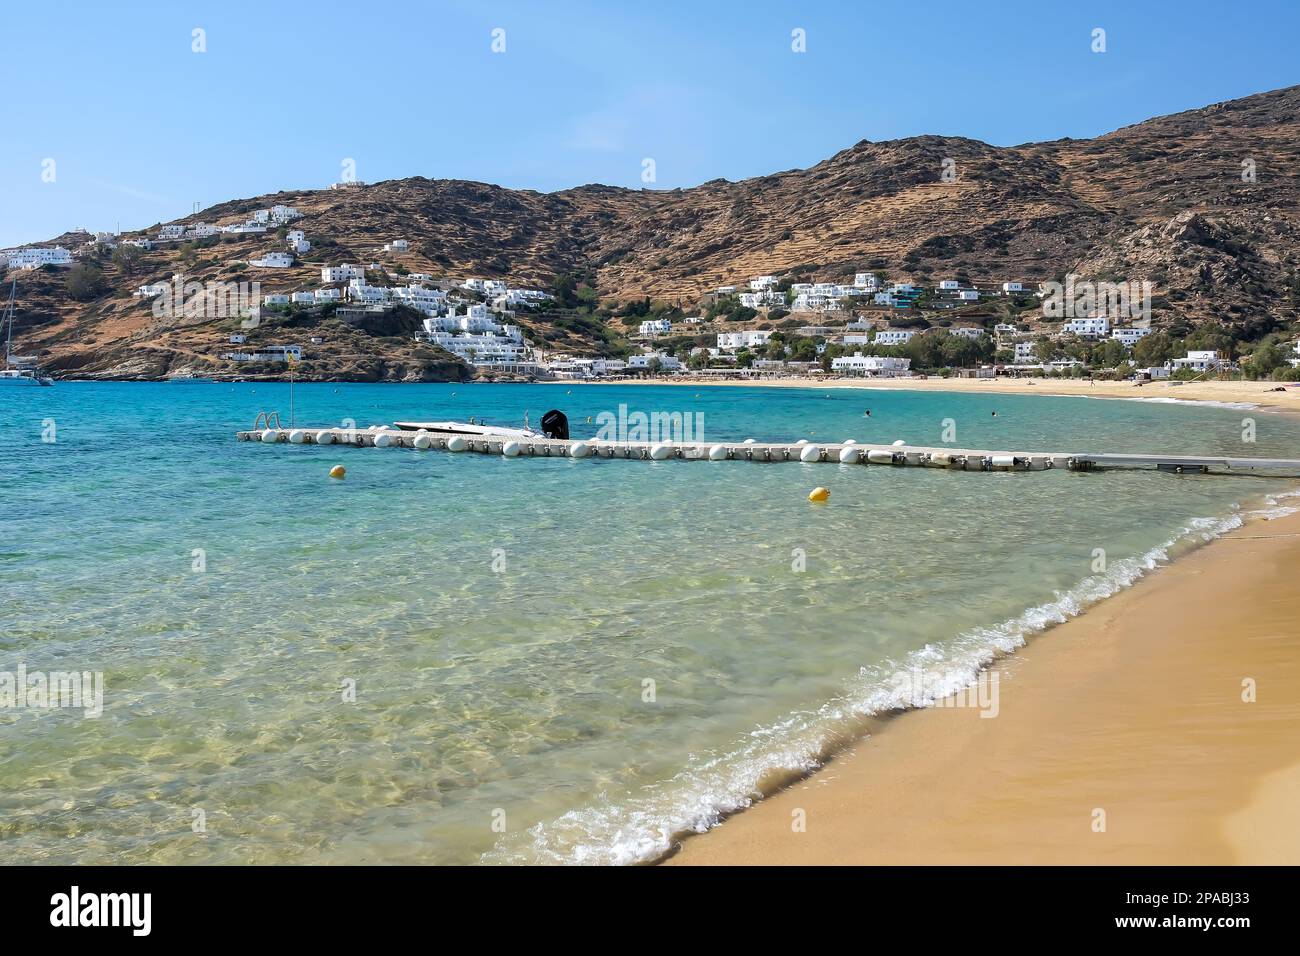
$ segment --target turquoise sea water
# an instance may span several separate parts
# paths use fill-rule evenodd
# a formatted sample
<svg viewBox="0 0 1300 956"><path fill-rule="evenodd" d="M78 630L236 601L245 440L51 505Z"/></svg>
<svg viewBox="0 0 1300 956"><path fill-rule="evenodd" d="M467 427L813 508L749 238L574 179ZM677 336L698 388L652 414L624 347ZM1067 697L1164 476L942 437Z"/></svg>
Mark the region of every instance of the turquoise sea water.
<svg viewBox="0 0 1300 956"><path fill-rule="evenodd" d="M1279 479L1171 476L1152 472L993 474L829 465L516 459L432 452L236 443L260 409L290 410L287 385L63 383L0 393L0 671L102 670L105 710L94 720L75 710L0 709L0 841L10 862L631 862L648 859L818 760L872 715L900 705L892 675L920 665L934 694L964 685L992 655L1122 587L1185 546L1216 534L1291 484ZM1232 408L1062 398L844 390L482 385L297 385L294 406L300 425L478 416L507 425L561 406L579 435L595 431L585 418L616 410L703 412L706 438L940 442L943 419L954 419L961 447L1300 456L1300 422ZM1257 443L1242 445L1242 418L1256 419ZM825 507L805 500L815 484L833 491ZM326 478L332 464L347 465L345 482Z"/></svg>

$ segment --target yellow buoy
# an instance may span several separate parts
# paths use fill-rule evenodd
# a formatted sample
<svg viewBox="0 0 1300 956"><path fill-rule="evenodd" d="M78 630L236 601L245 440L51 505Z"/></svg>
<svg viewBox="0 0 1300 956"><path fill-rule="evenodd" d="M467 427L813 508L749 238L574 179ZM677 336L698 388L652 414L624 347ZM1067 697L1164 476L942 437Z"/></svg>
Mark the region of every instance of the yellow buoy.
<svg viewBox="0 0 1300 956"><path fill-rule="evenodd" d="M825 502L829 499L830 493L829 489L822 487L818 487L808 494L808 500L812 502Z"/></svg>
<svg viewBox="0 0 1300 956"><path fill-rule="evenodd" d="M346 468L340 464L332 467L329 472L329 477L342 480L346 474Z"/></svg>

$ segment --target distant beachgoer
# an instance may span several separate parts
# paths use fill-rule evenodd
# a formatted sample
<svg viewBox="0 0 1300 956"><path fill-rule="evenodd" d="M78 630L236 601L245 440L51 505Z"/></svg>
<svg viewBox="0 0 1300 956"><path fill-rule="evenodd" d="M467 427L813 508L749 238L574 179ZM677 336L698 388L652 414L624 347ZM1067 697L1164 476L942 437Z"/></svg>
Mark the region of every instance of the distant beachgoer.
<svg viewBox="0 0 1300 956"><path fill-rule="evenodd" d="M866 417L870 418L871 416L871 412L869 409L865 411L864 417Z"/></svg>
<svg viewBox="0 0 1300 956"><path fill-rule="evenodd" d="M992 411L992 414L991 412L992 417L997 417L997 413L996 411Z"/></svg>

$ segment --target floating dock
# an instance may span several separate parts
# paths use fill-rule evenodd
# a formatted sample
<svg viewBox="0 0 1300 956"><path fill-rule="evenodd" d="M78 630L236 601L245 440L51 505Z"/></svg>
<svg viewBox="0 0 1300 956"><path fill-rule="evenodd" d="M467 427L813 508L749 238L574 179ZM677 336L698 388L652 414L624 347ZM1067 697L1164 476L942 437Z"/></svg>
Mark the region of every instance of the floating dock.
<svg viewBox="0 0 1300 956"><path fill-rule="evenodd" d="M511 436L445 434L372 427L363 429L278 427L237 432L238 440L274 444L280 443L404 448L521 457L599 458L660 461L675 459L685 460L826 463L932 467L968 471L1042 471L1056 469L1087 471L1114 469L1152 469L1181 474L1246 474L1262 471L1300 475L1300 459L1263 459L1239 457L1052 452L991 451L895 444L790 442L619 442L591 439L520 438Z"/></svg>

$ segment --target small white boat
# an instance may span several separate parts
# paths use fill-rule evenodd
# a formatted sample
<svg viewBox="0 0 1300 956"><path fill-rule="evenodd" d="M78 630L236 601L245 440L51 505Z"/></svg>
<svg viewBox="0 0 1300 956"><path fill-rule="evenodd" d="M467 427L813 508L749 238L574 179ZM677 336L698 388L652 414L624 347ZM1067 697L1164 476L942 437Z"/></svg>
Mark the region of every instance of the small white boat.
<svg viewBox="0 0 1300 956"><path fill-rule="evenodd" d="M526 412L522 428L492 425L472 418L467 422L445 421L418 422L414 421L397 421L393 423L397 429L408 431L426 431L432 434L455 434L476 437L486 436L507 437L517 439L569 438L567 417L558 410L547 411L541 420L541 431L533 430Z"/></svg>
<svg viewBox="0 0 1300 956"><path fill-rule="evenodd" d="M16 294L16 279L11 285L10 295L4 313L0 315L0 334L6 334L4 367L0 369L0 387L9 386L52 386L54 383L52 379L41 374L33 359L15 359L12 355L12 339L14 323L14 305ZM7 333L5 329L6 321L8 326Z"/></svg>
<svg viewBox="0 0 1300 956"><path fill-rule="evenodd" d="M0 370L0 387L9 386L53 386L53 380L43 376L34 368L6 368Z"/></svg>
<svg viewBox="0 0 1300 956"><path fill-rule="evenodd" d="M515 438L541 438L545 436L528 428L515 428L490 425L472 420L467 423L448 421L422 422L398 421L393 423L396 429L410 431L426 431L433 434L455 434L478 437L485 436L499 436Z"/></svg>

